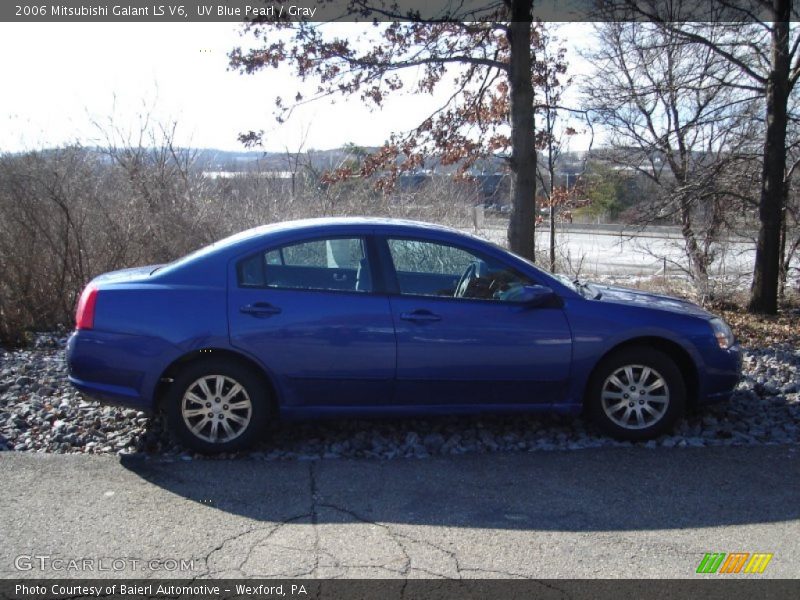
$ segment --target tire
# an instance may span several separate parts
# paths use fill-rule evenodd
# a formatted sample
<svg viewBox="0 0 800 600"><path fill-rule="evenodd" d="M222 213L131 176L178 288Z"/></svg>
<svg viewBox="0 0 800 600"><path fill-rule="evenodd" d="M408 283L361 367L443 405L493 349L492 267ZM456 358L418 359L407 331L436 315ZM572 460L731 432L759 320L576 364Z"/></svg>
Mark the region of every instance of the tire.
<svg viewBox="0 0 800 600"><path fill-rule="evenodd" d="M190 364L178 373L166 396L166 410L169 427L176 439L187 448L207 454L240 450L252 445L262 432L269 416L269 396L263 379L249 367L230 359L212 359Z"/></svg>
<svg viewBox="0 0 800 600"><path fill-rule="evenodd" d="M617 351L601 360L593 372L587 389L586 406L590 417L604 432L617 439L631 441L636 441L652 439L670 430L683 414L686 401L686 386L680 370L673 359L661 351L646 347L631 347Z"/></svg>

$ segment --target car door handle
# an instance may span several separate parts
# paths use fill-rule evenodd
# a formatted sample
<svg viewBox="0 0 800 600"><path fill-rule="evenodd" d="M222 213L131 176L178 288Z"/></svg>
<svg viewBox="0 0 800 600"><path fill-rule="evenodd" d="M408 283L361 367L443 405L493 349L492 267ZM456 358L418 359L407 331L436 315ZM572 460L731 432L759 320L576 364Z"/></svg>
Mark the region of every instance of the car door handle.
<svg viewBox="0 0 800 600"><path fill-rule="evenodd" d="M240 312L246 314L258 317L268 317L280 313L281 309L266 302L256 302L256 303L245 305L240 308Z"/></svg>
<svg viewBox="0 0 800 600"><path fill-rule="evenodd" d="M419 322L433 322L440 321L442 317L427 310L416 310L412 312L405 312L400 314L400 319L408 321Z"/></svg>

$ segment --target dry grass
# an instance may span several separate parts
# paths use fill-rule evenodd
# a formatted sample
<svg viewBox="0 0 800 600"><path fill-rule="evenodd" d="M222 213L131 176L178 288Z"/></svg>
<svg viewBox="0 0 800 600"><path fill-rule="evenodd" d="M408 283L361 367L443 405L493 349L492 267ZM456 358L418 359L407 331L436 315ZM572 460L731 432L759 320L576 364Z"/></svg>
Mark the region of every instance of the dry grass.
<svg viewBox="0 0 800 600"><path fill-rule="evenodd" d="M782 306L777 315L756 315L748 313L742 307L729 305L709 308L724 318L730 325L741 344L747 347L766 347L778 344L787 344L796 348L800 348L800 302L795 301Z"/></svg>

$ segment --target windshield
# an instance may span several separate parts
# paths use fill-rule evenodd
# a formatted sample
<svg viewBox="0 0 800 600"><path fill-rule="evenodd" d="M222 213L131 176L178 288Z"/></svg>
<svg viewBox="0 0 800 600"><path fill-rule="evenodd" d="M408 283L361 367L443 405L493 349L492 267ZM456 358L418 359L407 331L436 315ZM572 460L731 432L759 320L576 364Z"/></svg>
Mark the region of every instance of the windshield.
<svg viewBox="0 0 800 600"><path fill-rule="evenodd" d="M562 274L551 273L543 271L539 266L529 259L510 251L506 248L494 242L481 240L493 246L505 254L511 254L516 258L526 263L538 271L543 273L558 280L558 282L564 285L568 288L584 296L588 295L583 292L577 280L574 281L567 276ZM594 294L590 294L592 297Z"/></svg>
<svg viewBox="0 0 800 600"><path fill-rule="evenodd" d="M579 285L577 285L577 280L572 280L565 275L561 274L552 274L552 276L567 287L576 292L581 293L581 289Z"/></svg>

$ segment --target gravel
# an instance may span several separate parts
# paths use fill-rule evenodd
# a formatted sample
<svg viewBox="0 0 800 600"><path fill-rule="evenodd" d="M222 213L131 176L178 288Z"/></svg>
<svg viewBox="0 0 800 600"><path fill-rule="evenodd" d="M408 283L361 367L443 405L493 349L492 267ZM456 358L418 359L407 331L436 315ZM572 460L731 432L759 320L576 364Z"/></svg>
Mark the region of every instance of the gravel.
<svg viewBox="0 0 800 600"><path fill-rule="evenodd" d="M788 345L774 345L767 348L745 349L744 377L730 402L697 410L679 423L672 435L639 444L616 441L602 435L582 418L554 416L491 416L361 421L345 420L276 424L264 441L250 451L235 454L268 460L283 459L307 460L346 457L392 458L494 452L523 452L639 445L647 448L728 445L800 444L800 350ZM99 405L68 385L63 348L67 338L57 334L38 334L31 349L0 351L0 449L29 452L112 454L140 453L167 458L200 459L174 444L166 432L162 419L131 409Z"/></svg>

